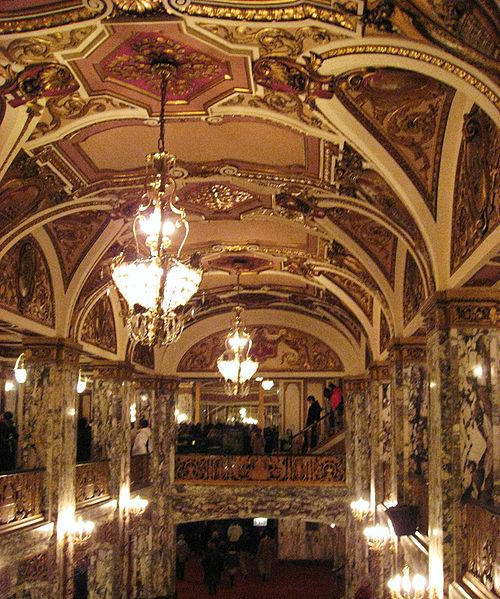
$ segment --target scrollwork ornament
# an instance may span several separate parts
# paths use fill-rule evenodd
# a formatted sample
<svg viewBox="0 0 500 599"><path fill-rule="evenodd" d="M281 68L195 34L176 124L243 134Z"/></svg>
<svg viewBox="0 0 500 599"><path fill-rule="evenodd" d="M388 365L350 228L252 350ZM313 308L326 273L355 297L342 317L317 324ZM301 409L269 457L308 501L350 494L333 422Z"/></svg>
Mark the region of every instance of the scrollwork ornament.
<svg viewBox="0 0 500 599"><path fill-rule="evenodd" d="M162 5L162 0L113 0L114 5L120 10L124 12L132 13L137 14L142 14L156 10Z"/></svg>

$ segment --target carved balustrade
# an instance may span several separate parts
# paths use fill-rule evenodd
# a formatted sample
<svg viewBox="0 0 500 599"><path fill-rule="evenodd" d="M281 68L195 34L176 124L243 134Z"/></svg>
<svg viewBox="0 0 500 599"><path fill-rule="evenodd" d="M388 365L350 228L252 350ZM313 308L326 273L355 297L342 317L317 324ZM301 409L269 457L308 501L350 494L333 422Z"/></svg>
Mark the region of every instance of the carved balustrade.
<svg viewBox="0 0 500 599"><path fill-rule="evenodd" d="M42 497L43 477L44 469L35 469L31 470L18 471L8 474L0 475L0 533L17 527L35 523L43 520Z"/></svg>
<svg viewBox="0 0 500 599"><path fill-rule="evenodd" d="M252 455L246 456L236 455L232 456L193 454L176 455L175 472L176 482L189 483L234 484L321 485L334 485L341 486L345 485L345 457L340 455L309 455L305 456L285 455Z"/></svg>
<svg viewBox="0 0 500 599"><path fill-rule="evenodd" d="M150 485L150 473L149 469L150 465L150 457L147 455L139 455L131 456L130 475L130 484L132 489L136 490L144 487Z"/></svg>
<svg viewBox="0 0 500 599"><path fill-rule="evenodd" d="M82 505L89 504L108 499L109 497L109 482L110 478L109 463L106 459L98 461L81 463L76 465L75 499L77 507L81 507Z"/></svg>
<svg viewBox="0 0 500 599"><path fill-rule="evenodd" d="M464 578L474 587L479 587L483 597L500 597L500 510L498 506L487 506L472 502L464 505L462 523L465 536L464 568L465 574Z"/></svg>

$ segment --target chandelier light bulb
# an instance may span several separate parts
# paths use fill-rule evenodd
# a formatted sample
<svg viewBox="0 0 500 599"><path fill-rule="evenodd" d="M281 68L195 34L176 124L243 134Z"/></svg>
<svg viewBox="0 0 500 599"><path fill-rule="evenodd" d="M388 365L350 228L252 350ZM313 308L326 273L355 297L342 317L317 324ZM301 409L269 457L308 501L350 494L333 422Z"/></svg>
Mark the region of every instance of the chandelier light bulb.
<svg viewBox="0 0 500 599"><path fill-rule="evenodd" d="M391 592L391 599L425 599L427 588L427 580L424 576L417 574L410 578L409 568L406 564L403 569L403 574L398 574L388 581L388 587Z"/></svg>
<svg viewBox="0 0 500 599"><path fill-rule="evenodd" d="M16 387L14 382L10 380L6 380L4 386L5 392L9 392L15 390Z"/></svg>
<svg viewBox="0 0 500 599"><path fill-rule="evenodd" d="M27 371L25 367L24 360L25 356L24 352L19 355L16 361L14 369L14 373L16 381L21 384L25 383L27 379Z"/></svg>
<svg viewBox="0 0 500 599"><path fill-rule="evenodd" d="M83 377L82 379L81 371L79 371L79 376L78 381L76 387L77 393L80 394L84 392L87 386L87 382Z"/></svg>
<svg viewBox="0 0 500 599"><path fill-rule="evenodd" d="M369 548L374 551L378 551L384 548L388 542L390 538L390 532L388 528L377 523L376 525L365 528L363 532L366 538Z"/></svg>
<svg viewBox="0 0 500 599"><path fill-rule="evenodd" d="M263 380L261 383L262 388L266 391L268 391L272 389L274 385L274 381L269 379L265 379L267 380Z"/></svg>

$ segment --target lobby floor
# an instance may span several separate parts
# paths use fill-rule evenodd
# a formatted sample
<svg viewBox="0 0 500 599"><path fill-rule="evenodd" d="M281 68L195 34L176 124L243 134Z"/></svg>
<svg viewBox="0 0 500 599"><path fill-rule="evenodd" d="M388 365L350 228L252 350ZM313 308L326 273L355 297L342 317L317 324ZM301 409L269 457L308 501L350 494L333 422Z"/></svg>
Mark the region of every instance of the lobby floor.
<svg viewBox="0 0 500 599"><path fill-rule="evenodd" d="M275 562L272 579L268 582L262 582L256 572L255 564L252 560L250 573L246 580L242 580L241 576L237 575L235 585L230 587L227 575L224 575L216 595L217 599L340 599L343 595L341 590L343 583L335 581L329 565L323 563L299 562ZM201 597L208 597L208 588L203 582L203 574L199 558L193 558L187 563L185 580L177 583L178 599L197 599Z"/></svg>

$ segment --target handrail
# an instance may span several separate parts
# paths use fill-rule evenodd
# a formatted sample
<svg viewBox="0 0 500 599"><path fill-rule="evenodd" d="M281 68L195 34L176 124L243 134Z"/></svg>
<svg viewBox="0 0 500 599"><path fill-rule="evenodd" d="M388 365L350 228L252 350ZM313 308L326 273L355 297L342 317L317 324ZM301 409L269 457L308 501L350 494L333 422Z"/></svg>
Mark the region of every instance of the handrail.
<svg viewBox="0 0 500 599"><path fill-rule="evenodd" d="M292 440L302 434L303 434L310 429L317 425L324 420L329 417L330 413L327 413L324 415L317 421L312 424L305 427L293 435L291 437L291 441Z"/></svg>

